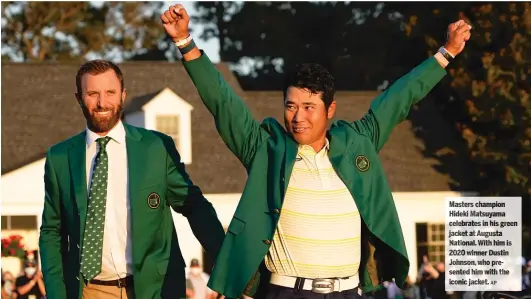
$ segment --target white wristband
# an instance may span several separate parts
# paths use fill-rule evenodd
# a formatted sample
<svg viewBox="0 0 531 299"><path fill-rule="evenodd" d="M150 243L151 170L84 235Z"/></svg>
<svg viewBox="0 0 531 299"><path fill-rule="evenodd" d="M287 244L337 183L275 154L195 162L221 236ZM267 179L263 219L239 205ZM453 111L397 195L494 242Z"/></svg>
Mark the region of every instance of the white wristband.
<svg viewBox="0 0 531 299"><path fill-rule="evenodd" d="M176 42L174 42L175 45L180 48L181 47L185 45L191 41L192 40L192 36L190 34L187 38L180 40Z"/></svg>

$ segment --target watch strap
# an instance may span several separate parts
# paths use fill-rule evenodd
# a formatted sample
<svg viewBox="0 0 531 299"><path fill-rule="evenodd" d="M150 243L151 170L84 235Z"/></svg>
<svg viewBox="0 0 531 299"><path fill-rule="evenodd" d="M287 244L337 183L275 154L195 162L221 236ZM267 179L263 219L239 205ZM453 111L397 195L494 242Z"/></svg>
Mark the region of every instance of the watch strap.
<svg viewBox="0 0 531 299"><path fill-rule="evenodd" d="M440 53L441 53L444 58L450 63L454 58L454 56L443 47L440 47L438 51Z"/></svg>
<svg viewBox="0 0 531 299"><path fill-rule="evenodd" d="M195 43L192 38L190 43L184 47L180 48L180 47L178 48L181 54L184 55L191 51L196 47Z"/></svg>

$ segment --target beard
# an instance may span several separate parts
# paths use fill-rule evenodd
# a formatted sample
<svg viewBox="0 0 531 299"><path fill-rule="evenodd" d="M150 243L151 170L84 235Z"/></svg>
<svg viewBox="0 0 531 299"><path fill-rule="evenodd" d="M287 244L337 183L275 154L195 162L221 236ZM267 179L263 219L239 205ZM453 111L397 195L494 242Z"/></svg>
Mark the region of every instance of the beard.
<svg viewBox="0 0 531 299"><path fill-rule="evenodd" d="M92 131L96 133L104 133L110 131L120 120L123 113L123 102L121 101L119 105L115 107L99 107L91 111L83 104L81 105L83 113L86 119L87 123L87 127ZM109 115L98 115L98 112L105 112L110 111Z"/></svg>

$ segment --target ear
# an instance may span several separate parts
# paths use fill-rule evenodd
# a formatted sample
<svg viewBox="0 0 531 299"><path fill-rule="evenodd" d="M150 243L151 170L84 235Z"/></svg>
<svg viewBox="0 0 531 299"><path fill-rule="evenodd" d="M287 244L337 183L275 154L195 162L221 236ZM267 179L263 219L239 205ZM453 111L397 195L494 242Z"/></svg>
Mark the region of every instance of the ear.
<svg viewBox="0 0 531 299"><path fill-rule="evenodd" d="M335 114L336 108L336 102L335 100L330 103L330 104L327 111L327 119L332 119Z"/></svg>
<svg viewBox="0 0 531 299"><path fill-rule="evenodd" d="M122 90L122 94L121 97L122 95L121 101L122 99L122 104L126 103L125 102L126 96L126 91L128 91L124 88L123 92Z"/></svg>
<svg viewBox="0 0 531 299"><path fill-rule="evenodd" d="M79 94L77 93L73 94L75 95L76 100L80 106L82 104L82 100Z"/></svg>

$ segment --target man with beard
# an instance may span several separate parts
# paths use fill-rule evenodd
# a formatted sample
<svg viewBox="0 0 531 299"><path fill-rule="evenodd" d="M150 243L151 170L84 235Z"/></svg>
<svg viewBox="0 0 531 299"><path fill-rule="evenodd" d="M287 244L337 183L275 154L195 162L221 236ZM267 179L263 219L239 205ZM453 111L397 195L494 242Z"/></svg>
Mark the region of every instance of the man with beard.
<svg viewBox="0 0 531 299"><path fill-rule="evenodd" d="M170 208L186 217L195 235L212 259L216 258L224 237L224 231L211 204L204 198L200 189L192 183L171 138L161 133L131 126L120 122L126 93L122 72L111 61L93 60L82 65L76 76L77 91L75 96L86 119L87 128L79 134L50 148L47 154L45 166L45 199L39 243L41 252L42 268L48 299L79 298L181 298L185 296L185 264L181 254Z"/></svg>

